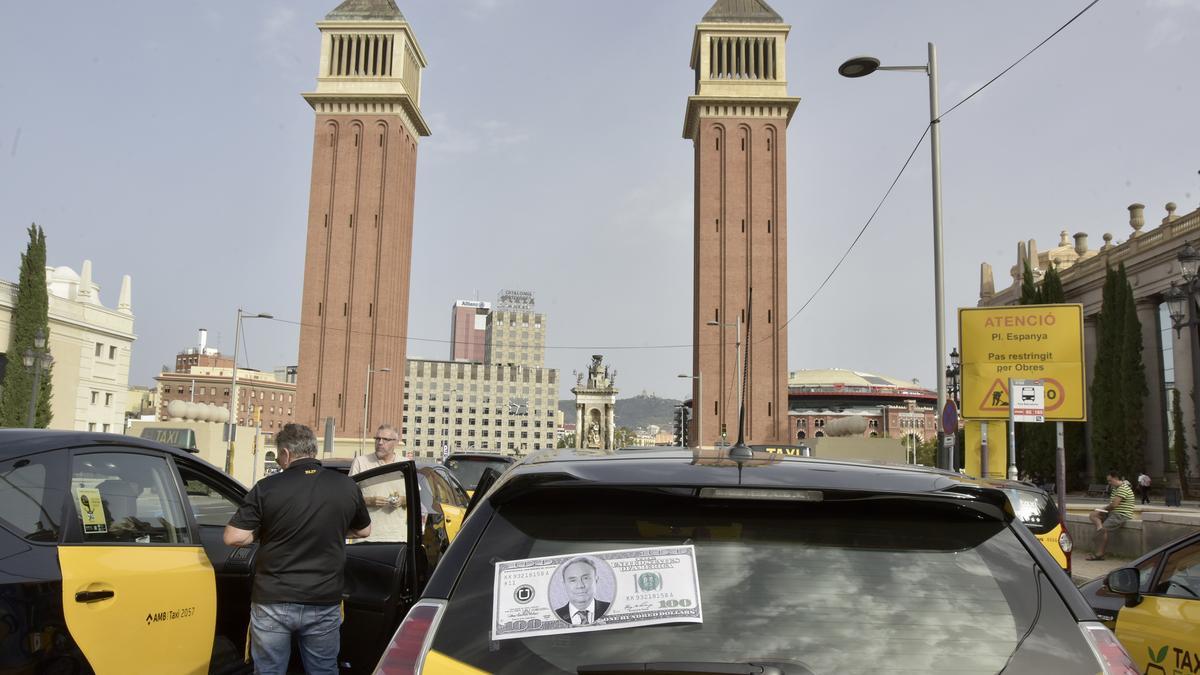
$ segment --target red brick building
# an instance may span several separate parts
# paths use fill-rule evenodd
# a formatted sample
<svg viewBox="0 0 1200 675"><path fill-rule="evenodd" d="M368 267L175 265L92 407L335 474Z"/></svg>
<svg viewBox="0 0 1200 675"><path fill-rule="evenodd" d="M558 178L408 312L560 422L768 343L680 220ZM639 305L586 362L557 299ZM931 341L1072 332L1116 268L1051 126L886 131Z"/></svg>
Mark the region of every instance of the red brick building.
<svg viewBox="0 0 1200 675"><path fill-rule="evenodd" d="M937 392L911 382L883 376L846 370L809 370L791 372L789 379L789 402L790 438L797 441L830 435L825 428L834 422L860 416L865 422L860 433L864 436L902 439L912 437L919 443L936 438L938 417L936 412Z"/></svg>
<svg viewBox="0 0 1200 675"><path fill-rule="evenodd" d="M483 362L486 356L488 319L490 311L490 302L458 300L452 309L451 332L451 361Z"/></svg>
<svg viewBox="0 0 1200 675"><path fill-rule="evenodd" d="M407 21L392 0L346 0L317 24L321 34L321 55L316 91L303 95L316 114L300 333L296 420L320 430L326 417L334 420L337 437L361 437L381 422L400 419L403 389L401 377L373 377L366 412L368 371L387 368L394 373L405 372L406 345L416 163L418 139L430 133L419 108L420 80L426 61Z"/></svg>
<svg viewBox="0 0 1200 675"><path fill-rule="evenodd" d="M695 72L695 94L688 99L683 136L693 141L695 154L694 291L693 372L702 379L693 381L693 401L698 401L693 420L703 420L701 446L713 445L725 428L730 440L738 436L736 326L740 321L748 357L745 391L747 441L760 444L789 439L787 363L787 282L786 133L799 99L787 96L786 39L790 28L763 0L718 0L696 27L690 64Z"/></svg>

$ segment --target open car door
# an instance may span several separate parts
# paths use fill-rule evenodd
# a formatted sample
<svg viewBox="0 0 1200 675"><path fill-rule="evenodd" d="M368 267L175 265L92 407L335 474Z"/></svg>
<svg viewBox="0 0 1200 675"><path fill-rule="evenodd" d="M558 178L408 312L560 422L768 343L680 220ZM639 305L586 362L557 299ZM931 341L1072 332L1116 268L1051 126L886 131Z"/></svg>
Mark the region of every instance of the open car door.
<svg viewBox="0 0 1200 675"><path fill-rule="evenodd" d="M346 548L345 587L340 662L343 672L371 673L393 633L423 589L432 567L421 543L421 509L416 465L411 461L400 461L352 476L363 492L371 518L371 536L361 539L352 539Z"/></svg>
<svg viewBox="0 0 1200 675"><path fill-rule="evenodd" d="M479 481L473 493L464 515L464 520L472 512L483 497L489 491L491 487L502 474L494 468L489 467L484 469Z"/></svg>

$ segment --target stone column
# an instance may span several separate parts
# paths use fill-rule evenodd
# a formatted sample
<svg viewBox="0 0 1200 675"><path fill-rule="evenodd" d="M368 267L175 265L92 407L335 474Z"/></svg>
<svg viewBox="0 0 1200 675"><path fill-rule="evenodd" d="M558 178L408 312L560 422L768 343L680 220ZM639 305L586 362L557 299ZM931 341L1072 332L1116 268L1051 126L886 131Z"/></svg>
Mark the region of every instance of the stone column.
<svg viewBox="0 0 1200 675"><path fill-rule="evenodd" d="M576 409L577 415L575 449L582 449L586 423L585 416L585 409L583 403L577 403Z"/></svg>
<svg viewBox="0 0 1200 675"><path fill-rule="evenodd" d="M607 441L606 448L611 449L615 449L615 405L611 403L605 405L606 411Z"/></svg>
<svg viewBox="0 0 1200 675"><path fill-rule="evenodd" d="M1159 308L1155 298L1144 298L1136 300L1136 313L1141 326L1143 353L1147 390L1143 413L1143 422L1146 434L1143 452L1143 462L1149 475L1155 476L1162 475L1166 468L1165 460L1169 441L1166 437L1166 411L1162 368L1162 347L1160 343Z"/></svg>
<svg viewBox="0 0 1200 675"><path fill-rule="evenodd" d="M1177 335L1174 330L1168 333L1172 341L1174 381L1174 387L1179 393L1179 400L1182 412L1184 434L1190 466L1195 467L1196 458L1195 447L1197 441L1195 433L1195 402L1192 397L1195 389L1193 362L1196 357L1192 351L1193 340L1191 332L1197 327L1185 327Z"/></svg>

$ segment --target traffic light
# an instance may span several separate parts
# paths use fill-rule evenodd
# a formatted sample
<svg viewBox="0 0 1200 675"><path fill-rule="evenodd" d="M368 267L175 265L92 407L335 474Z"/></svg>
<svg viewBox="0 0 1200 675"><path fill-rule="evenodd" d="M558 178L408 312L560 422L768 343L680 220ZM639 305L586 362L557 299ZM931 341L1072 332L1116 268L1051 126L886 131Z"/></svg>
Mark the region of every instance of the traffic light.
<svg viewBox="0 0 1200 675"><path fill-rule="evenodd" d="M673 445L682 447L685 445L686 431L686 427L684 417L684 408L681 405L673 410L673 424L674 428Z"/></svg>

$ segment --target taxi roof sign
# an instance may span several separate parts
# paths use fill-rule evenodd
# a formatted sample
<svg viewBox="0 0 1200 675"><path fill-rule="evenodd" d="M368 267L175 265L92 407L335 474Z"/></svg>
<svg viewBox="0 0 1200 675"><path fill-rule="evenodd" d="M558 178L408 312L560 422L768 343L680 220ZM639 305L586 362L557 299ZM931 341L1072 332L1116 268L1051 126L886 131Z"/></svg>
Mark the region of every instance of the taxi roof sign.
<svg viewBox="0 0 1200 675"><path fill-rule="evenodd" d="M1036 379L1044 381L1044 419L1048 421L1086 421L1086 386L1083 338L1083 310L1080 304L1056 304L966 308L959 309L959 326L962 378L962 416L966 419L1007 419L1010 413L1009 379Z"/></svg>

